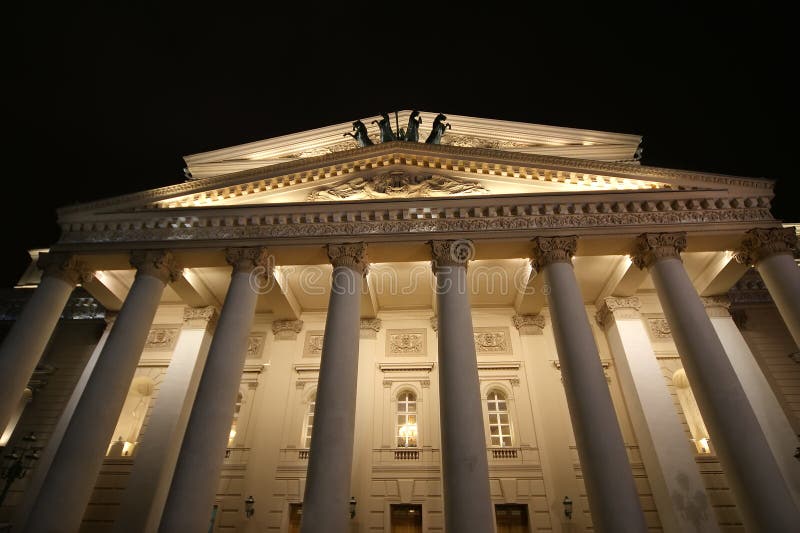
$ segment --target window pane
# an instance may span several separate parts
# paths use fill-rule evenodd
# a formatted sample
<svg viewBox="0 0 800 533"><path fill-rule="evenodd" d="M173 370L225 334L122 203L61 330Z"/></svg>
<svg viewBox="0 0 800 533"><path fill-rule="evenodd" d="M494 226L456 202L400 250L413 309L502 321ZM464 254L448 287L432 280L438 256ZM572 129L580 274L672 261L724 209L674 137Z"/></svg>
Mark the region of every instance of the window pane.
<svg viewBox="0 0 800 533"><path fill-rule="evenodd" d="M503 424L508 424L508 414L504 413L499 415L500 423Z"/></svg>
<svg viewBox="0 0 800 533"><path fill-rule="evenodd" d="M500 445L500 441L499 437L491 437L491 444L494 446L498 446Z"/></svg>

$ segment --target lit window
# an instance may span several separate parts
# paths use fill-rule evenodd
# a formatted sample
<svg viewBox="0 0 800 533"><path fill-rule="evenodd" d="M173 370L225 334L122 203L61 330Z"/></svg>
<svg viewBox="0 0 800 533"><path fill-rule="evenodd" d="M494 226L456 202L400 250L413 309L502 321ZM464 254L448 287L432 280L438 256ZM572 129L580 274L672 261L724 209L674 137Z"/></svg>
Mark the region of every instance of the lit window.
<svg viewBox="0 0 800 533"><path fill-rule="evenodd" d="M397 446L402 448L417 447L417 406L416 397L413 392L405 391L399 394L397 400L397 424L396 428Z"/></svg>
<svg viewBox="0 0 800 533"><path fill-rule="evenodd" d="M487 395L487 400L491 445L494 447L512 447L512 441L508 409L505 395L501 392L494 390Z"/></svg>
<svg viewBox="0 0 800 533"><path fill-rule="evenodd" d="M673 377L673 381L678 399L691 435L691 440L695 447L698 454L705 455L712 453L709 434L703 420L684 369L681 368L674 373Z"/></svg>
<svg viewBox="0 0 800 533"><path fill-rule="evenodd" d="M312 433L314 417L315 405L315 394L310 399L306 413L305 419L303 427L303 448L310 448Z"/></svg>

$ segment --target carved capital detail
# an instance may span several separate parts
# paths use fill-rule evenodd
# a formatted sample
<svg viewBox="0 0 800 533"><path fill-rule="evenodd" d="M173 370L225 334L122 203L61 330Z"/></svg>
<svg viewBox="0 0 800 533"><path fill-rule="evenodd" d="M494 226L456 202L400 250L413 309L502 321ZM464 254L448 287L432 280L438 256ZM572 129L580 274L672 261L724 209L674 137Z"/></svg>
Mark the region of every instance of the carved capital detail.
<svg viewBox="0 0 800 533"><path fill-rule="evenodd" d="M598 324L604 327L608 327L614 317L621 318L639 318L639 312L641 308L641 302L638 297L606 297L597 312L595 317Z"/></svg>
<svg viewBox="0 0 800 533"><path fill-rule="evenodd" d="M539 314L527 314L525 315L514 315L512 318L513 325L518 329L520 334L535 335L541 335L545 324L545 317Z"/></svg>
<svg viewBox="0 0 800 533"><path fill-rule="evenodd" d="M276 320L272 322L272 331L275 336L278 337L284 338L283 335L288 335L288 338L296 338L296 336L301 330L304 323L302 320Z"/></svg>
<svg viewBox="0 0 800 533"><path fill-rule="evenodd" d="M460 239L456 240L440 240L428 241L431 248L432 266L434 272L443 267L447 267L462 266L466 268L469 262L475 255L474 245L471 240Z"/></svg>
<svg viewBox="0 0 800 533"><path fill-rule="evenodd" d="M381 319L376 318L372 319L360 319L360 329L365 330L371 330L375 332L379 332L382 326L382 322Z"/></svg>
<svg viewBox="0 0 800 533"><path fill-rule="evenodd" d="M272 257L264 247L243 247L241 248L225 248L225 255L226 260L233 268L233 273L242 272L249 273L260 267L268 274L274 264Z"/></svg>
<svg viewBox="0 0 800 533"><path fill-rule="evenodd" d="M55 252L55 253L48 252L46 253L40 253L37 262L37 267L43 270L44 276L48 276L55 277L73 285L80 283L86 283L92 280L94 272L88 269L85 263L79 260L73 254Z"/></svg>
<svg viewBox="0 0 800 533"><path fill-rule="evenodd" d="M434 332L438 332L438 318L437 316L433 316L429 318L431 328Z"/></svg>
<svg viewBox="0 0 800 533"><path fill-rule="evenodd" d="M746 236L742 242L740 251L735 255L737 262L744 264L754 265L763 259L778 254L787 254L794 255L797 249L798 238L793 227L785 228L758 228L752 229L746 232Z"/></svg>
<svg viewBox="0 0 800 533"><path fill-rule="evenodd" d="M165 283L177 281L180 278L182 270L177 264L171 252L158 250L142 251L138 251L131 252L130 264L137 269L137 275L149 275L157 278Z"/></svg>
<svg viewBox="0 0 800 533"><path fill-rule="evenodd" d="M706 310L706 313L711 317L726 317L731 316L730 311L730 307L731 303L728 297L723 295L723 296L700 297L701 300Z"/></svg>
<svg viewBox="0 0 800 533"><path fill-rule="evenodd" d="M219 314L214 306L198 307L185 307L184 309L183 322L184 326L197 326L211 328L215 328Z"/></svg>
<svg viewBox="0 0 800 533"><path fill-rule="evenodd" d="M578 236L537 237L533 238L533 255L531 263L535 271L540 272L543 268L552 263L563 262L570 263L576 251Z"/></svg>
<svg viewBox="0 0 800 533"><path fill-rule="evenodd" d="M359 242L357 243L329 244L326 246L329 259L334 268L341 267L346 267L366 276L369 264L366 252L367 248L366 243Z"/></svg>
<svg viewBox="0 0 800 533"><path fill-rule="evenodd" d="M687 232L676 232L674 233L646 233L639 235L636 239L633 252L631 255L634 264L641 269L649 268L656 262L662 259L671 258L676 258L680 260L680 253L686 249L687 243Z"/></svg>

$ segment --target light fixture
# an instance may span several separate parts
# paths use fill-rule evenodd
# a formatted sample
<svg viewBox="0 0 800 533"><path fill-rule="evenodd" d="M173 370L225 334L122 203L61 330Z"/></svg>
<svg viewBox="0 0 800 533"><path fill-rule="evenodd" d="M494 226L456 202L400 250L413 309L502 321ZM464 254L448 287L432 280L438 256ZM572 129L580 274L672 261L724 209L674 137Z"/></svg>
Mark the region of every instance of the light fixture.
<svg viewBox="0 0 800 533"><path fill-rule="evenodd" d="M252 495L250 495L244 500L245 506L245 514L248 519L253 515L255 511L254 506L255 501Z"/></svg>
<svg viewBox="0 0 800 533"><path fill-rule="evenodd" d="M349 503L350 519L354 518L356 513L356 508L357 502L355 497L351 496Z"/></svg>
<svg viewBox="0 0 800 533"><path fill-rule="evenodd" d="M573 503L571 499L567 496L563 499L564 513L565 515L568 520L571 520L572 516Z"/></svg>

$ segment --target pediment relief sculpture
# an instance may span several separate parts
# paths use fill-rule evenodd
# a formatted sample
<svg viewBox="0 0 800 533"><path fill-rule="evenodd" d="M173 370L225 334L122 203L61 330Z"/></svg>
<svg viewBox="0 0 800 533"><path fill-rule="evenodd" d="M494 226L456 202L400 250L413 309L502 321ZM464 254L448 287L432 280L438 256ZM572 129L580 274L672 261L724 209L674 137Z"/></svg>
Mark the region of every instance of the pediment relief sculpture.
<svg viewBox="0 0 800 533"><path fill-rule="evenodd" d="M439 175L410 175L401 171L387 173L366 177L357 177L338 184L318 189L310 193L308 197L308 201L335 200L348 200L427 197L474 194L486 194L490 192L482 184L469 180Z"/></svg>

